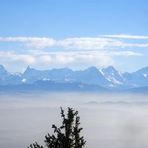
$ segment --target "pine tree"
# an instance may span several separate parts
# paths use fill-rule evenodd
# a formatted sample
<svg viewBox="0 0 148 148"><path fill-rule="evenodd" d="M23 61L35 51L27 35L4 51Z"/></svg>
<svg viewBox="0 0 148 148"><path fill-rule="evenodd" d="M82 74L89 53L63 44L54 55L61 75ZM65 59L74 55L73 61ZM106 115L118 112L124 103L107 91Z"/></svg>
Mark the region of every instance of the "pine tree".
<svg viewBox="0 0 148 148"><path fill-rule="evenodd" d="M27 148L43 148L45 147L41 146L36 142L32 144Z"/></svg>
<svg viewBox="0 0 148 148"><path fill-rule="evenodd" d="M86 141L85 141L83 136L80 136L80 132L82 131L82 128L79 127L80 123L80 117L78 115L78 111L74 111L72 108L68 108L68 111L66 116L64 112L64 111L61 107L61 111L62 125L59 127L55 126L57 125L52 125L53 130L54 128L54 133L52 135L48 134L45 137L45 143L47 148L81 148L85 146ZM43 148L43 146L41 146L36 142L32 144L27 148Z"/></svg>

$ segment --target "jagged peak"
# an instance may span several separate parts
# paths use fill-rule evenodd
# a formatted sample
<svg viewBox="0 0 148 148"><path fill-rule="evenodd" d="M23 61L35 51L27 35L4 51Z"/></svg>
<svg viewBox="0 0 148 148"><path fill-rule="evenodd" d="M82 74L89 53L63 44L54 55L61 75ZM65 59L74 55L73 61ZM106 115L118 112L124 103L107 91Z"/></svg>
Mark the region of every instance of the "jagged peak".
<svg viewBox="0 0 148 148"><path fill-rule="evenodd" d="M8 73L8 72L3 65L0 65L0 72L4 73Z"/></svg>
<svg viewBox="0 0 148 148"><path fill-rule="evenodd" d="M26 69L27 70L33 69L28 65Z"/></svg>
<svg viewBox="0 0 148 148"><path fill-rule="evenodd" d="M26 73L34 70L36 69L32 68L28 65L25 71L23 72Z"/></svg>
<svg viewBox="0 0 148 148"><path fill-rule="evenodd" d="M90 71L98 71L98 69L94 66L90 66L92 67L89 67L85 70Z"/></svg>
<svg viewBox="0 0 148 148"><path fill-rule="evenodd" d="M5 71L5 67L2 65L0 65L0 69L4 69Z"/></svg>
<svg viewBox="0 0 148 148"><path fill-rule="evenodd" d="M111 73L109 72L114 73L121 73L117 70L115 70L117 69L112 66L109 66L105 68L100 69L102 70L100 71L107 73L105 72L109 73L107 72Z"/></svg>
<svg viewBox="0 0 148 148"><path fill-rule="evenodd" d="M147 74L148 70L148 67L143 67L145 68L142 68L136 71L137 72L146 72Z"/></svg>
<svg viewBox="0 0 148 148"><path fill-rule="evenodd" d="M110 65L111 66L109 66L103 69L110 70L117 71L114 67Z"/></svg>

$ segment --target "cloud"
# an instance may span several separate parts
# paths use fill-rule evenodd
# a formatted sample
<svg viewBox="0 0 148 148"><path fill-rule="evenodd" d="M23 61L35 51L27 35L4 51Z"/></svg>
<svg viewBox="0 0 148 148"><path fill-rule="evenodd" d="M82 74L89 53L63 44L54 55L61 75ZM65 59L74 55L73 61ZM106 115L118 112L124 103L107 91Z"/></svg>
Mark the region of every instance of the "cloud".
<svg viewBox="0 0 148 148"><path fill-rule="evenodd" d="M115 35L100 35L100 37L114 38L125 39L148 39L148 36L145 36L133 35L119 34Z"/></svg>
<svg viewBox="0 0 148 148"><path fill-rule="evenodd" d="M35 63L35 58L31 55L24 54L20 54L13 52L8 52L0 51L0 60L3 61L1 60L6 61L7 61L7 60L11 62L15 62L13 61L18 62L22 62L27 64L31 64Z"/></svg>
<svg viewBox="0 0 148 148"><path fill-rule="evenodd" d="M47 55L49 56L51 60L48 64L48 65L53 66L53 65L57 67L72 67L76 68L81 67L95 66L106 66L110 63L111 64L113 64L113 62L112 58L108 55L104 53L98 54L97 54L93 52L72 52L64 53L66 52L62 52L58 53L52 54Z"/></svg>
<svg viewBox="0 0 148 148"><path fill-rule="evenodd" d="M54 45L56 42L55 40L51 38L41 37L0 37L0 42L17 42L25 44L28 48L42 49L43 48L54 46Z"/></svg>
<svg viewBox="0 0 148 148"><path fill-rule="evenodd" d="M139 56L143 56L143 54L141 53L130 51L113 51L109 53L111 54L109 55L116 56L121 56L126 57Z"/></svg>
<svg viewBox="0 0 148 148"><path fill-rule="evenodd" d="M70 67L75 69L76 68L85 68L91 66L101 67L105 67L110 65L114 65L115 63L114 57L120 57L118 56L127 57L131 57L142 56L142 54L136 52L130 51L106 51L100 50L102 51L76 51L64 52L66 51L60 52L40 52L40 54L27 54L18 53L14 52L0 51L0 63L6 65L7 65L8 69L11 69L11 71L14 71L13 67L18 70L19 68L19 71L23 69L28 65L42 69L55 68Z"/></svg>
<svg viewBox="0 0 148 148"><path fill-rule="evenodd" d="M84 38L68 38L57 42L57 46L58 44L59 46L67 49L84 50L82 49L89 50L107 50L115 48L119 48L136 47L142 47L140 48L148 47L148 43L130 43L123 41L119 40L119 39L98 37L90 38L82 37ZM135 36L135 38L137 37L139 36Z"/></svg>
<svg viewBox="0 0 148 148"><path fill-rule="evenodd" d="M118 62L116 57L128 57L128 60L130 60L130 57L136 57L145 56L141 53L136 51L142 48L148 47L148 43L141 43L135 42L133 43L116 38L108 37L78 37L68 38L57 40L52 38L38 37L0 37L0 42L14 42L23 44L28 48L23 48L19 49L16 44L10 48L6 50L1 49L0 54L0 64L9 65L10 69L14 64L17 70L28 65L39 68L44 69L56 67L66 67L77 68L93 66L102 67L110 65L114 65L117 61ZM139 36L135 37L136 41ZM140 47L137 49L132 47ZM17 50L13 49L16 48Z"/></svg>
<svg viewBox="0 0 148 148"><path fill-rule="evenodd" d="M114 39L102 38L96 38L84 37L82 38L68 38L57 42L57 46L58 45L65 48L69 49L73 48L71 49L93 49L91 50L96 49L100 49L100 50L104 49L108 47L117 47L122 46L122 42L119 41Z"/></svg>
<svg viewBox="0 0 148 148"><path fill-rule="evenodd" d="M144 39L148 38L147 36L139 36L121 35L104 35L104 37L81 37L67 38L59 40L53 39L54 38L40 37L0 37L0 42L15 42L24 44L29 50L32 49L40 49L56 47L57 48L67 49L72 50L70 49L77 50L107 50L117 48L137 47L142 47L140 48L148 47L148 43L129 43L126 41L122 41L118 38L127 38L140 39Z"/></svg>
<svg viewBox="0 0 148 148"><path fill-rule="evenodd" d="M138 47L143 48L148 47L148 43L143 43L137 44L139 43L125 43L125 45L124 43L122 47L125 47L123 48L128 47Z"/></svg>
<svg viewBox="0 0 148 148"><path fill-rule="evenodd" d="M94 52L75 52L71 52L65 53L67 52L62 52L39 55L17 54L19 53L13 52L8 52L0 51L0 62L3 63L3 62L11 64L18 63L18 65L22 64L23 65L40 65L43 67L49 66L52 67L63 67L68 66L66 67L72 66L70 67L88 66L86 67L94 65L95 66L105 66L109 64L107 63L113 63L113 62L112 58L108 55L104 53L99 54Z"/></svg>

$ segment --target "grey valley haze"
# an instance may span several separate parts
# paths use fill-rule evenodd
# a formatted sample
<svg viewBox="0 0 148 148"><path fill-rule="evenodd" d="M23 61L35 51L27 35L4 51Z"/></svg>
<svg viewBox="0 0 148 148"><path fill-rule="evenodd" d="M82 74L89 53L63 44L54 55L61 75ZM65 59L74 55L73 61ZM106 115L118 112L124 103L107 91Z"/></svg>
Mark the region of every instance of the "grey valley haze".
<svg viewBox="0 0 148 148"><path fill-rule="evenodd" d="M8 94L1 94L0 101L0 148L25 148L34 141L37 141L43 145L44 137L48 132L52 133L53 132L51 128L51 124L61 125L60 114L60 107L61 105L66 111L67 107L72 107L78 111L81 118L81 126L84 128L82 133L87 141L86 148L97 148L101 147L106 148L147 148L148 142L147 138L148 132L148 95L120 94L110 94L86 93L78 92L73 93L67 92L68 93L58 92L53 93L49 92L51 93L21 94L12 95Z"/></svg>

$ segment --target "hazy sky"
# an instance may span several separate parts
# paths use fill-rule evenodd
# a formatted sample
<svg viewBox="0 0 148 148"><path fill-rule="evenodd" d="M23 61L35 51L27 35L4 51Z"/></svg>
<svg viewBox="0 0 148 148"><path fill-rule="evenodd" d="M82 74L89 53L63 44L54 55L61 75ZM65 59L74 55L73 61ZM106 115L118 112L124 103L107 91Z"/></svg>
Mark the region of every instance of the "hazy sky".
<svg viewBox="0 0 148 148"><path fill-rule="evenodd" d="M122 71L133 71L137 69L148 65L148 54L147 50L148 46L148 21L147 17L148 11L148 0L0 0L0 64L3 64L10 71L23 71L27 65L40 69L45 69L55 67L68 67L76 69L81 68L85 68L91 66L104 67L111 65L113 65Z"/></svg>

